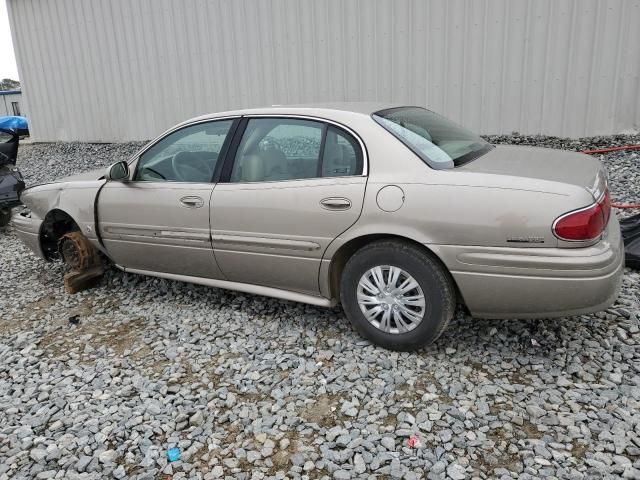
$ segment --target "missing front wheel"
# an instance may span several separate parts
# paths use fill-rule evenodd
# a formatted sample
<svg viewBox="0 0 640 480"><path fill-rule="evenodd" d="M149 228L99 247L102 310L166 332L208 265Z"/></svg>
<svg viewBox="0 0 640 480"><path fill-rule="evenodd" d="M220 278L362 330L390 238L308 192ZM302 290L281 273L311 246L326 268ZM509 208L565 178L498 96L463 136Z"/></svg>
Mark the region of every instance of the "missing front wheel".
<svg viewBox="0 0 640 480"><path fill-rule="evenodd" d="M64 234L58 242L58 250L64 262L72 270L64 276L64 282L67 292L73 294L94 287L97 283L104 272L101 258L99 253L86 237L80 231L75 231Z"/></svg>

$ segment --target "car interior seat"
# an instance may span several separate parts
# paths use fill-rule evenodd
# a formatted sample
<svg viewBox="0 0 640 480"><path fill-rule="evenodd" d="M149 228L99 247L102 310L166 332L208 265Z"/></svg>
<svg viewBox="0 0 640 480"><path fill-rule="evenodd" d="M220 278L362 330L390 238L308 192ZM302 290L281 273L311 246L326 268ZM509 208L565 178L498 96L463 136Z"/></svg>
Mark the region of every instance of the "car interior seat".
<svg viewBox="0 0 640 480"><path fill-rule="evenodd" d="M265 174L265 164L260 154L256 152L243 155L242 160L239 164L238 169L233 176L232 180L240 182L252 182L264 180Z"/></svg>
<svg viewBox="0 0 640 480"><path fill-rule="evenodd" d="M276 148L268 148L270 149L260 152L260 155L263 160L265 172L265 180L281 180L290 178L290 175L288 161L286 157L282 151Z"/></svg>
<svg viewBox="0 0 640 480"><path fill-rule="evenodd" d="M354 155L350 155L351 149L344 145L340 145L337 141L337 135L332 132L327 132L327 138L325 146L322 168L322 175L326 177L337 176L342 176L353 175L356 170L356 159Z"/></svg>

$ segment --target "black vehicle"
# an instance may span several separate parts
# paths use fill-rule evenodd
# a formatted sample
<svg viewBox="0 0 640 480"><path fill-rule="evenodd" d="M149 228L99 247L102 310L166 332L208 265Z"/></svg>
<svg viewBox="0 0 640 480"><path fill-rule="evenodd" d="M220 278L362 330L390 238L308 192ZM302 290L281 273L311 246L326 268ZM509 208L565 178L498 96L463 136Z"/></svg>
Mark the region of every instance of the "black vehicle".
<svg viewBox="0 0 640 480"><path fill-rule="evenodd" d="M635 269L640 270L640 214L637 214L620 221L621 231L625 248L625 262L626 266Z"/></svg>
<svg viewBox="0 0 640 480"><path fill-rule="evenodd" d="M0 117L0 227L8 224L11 217L11 208L20 204L19 196L25 185L23 178L16 166L17 156L20 136L28 135L28 127L26 119L22 117L8 116L10 117Z"/></svg>

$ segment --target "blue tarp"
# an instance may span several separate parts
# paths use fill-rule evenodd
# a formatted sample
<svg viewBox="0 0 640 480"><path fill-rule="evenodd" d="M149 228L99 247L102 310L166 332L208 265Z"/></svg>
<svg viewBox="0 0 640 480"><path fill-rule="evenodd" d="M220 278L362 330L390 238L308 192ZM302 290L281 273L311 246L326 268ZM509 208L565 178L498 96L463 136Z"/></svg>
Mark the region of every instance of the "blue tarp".
<svg viewBox="0 0 640 480"><path fill-rule="evenodd" d="M26 117L16 116L2 116L0 119L0 130L10 131L16 133L20 135L24 135L28 134L28 123Z"/></svg>

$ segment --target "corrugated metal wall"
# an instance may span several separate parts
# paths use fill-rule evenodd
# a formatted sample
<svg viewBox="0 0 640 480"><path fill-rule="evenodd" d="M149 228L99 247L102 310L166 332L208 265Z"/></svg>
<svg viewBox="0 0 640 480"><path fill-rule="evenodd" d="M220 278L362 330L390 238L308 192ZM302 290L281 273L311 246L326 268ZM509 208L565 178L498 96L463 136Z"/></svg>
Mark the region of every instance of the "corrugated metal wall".
<svg viewBox="0 0 640 480"><path fill-rule="evenodd" d="M174 123L202 113L240 107L331 100L376 100L425 105L480 133L541 133L576 137L640 129L640 0L121 0L8 0L14 43L33 133L38 140L118 141L150 138Z"/></svg>

